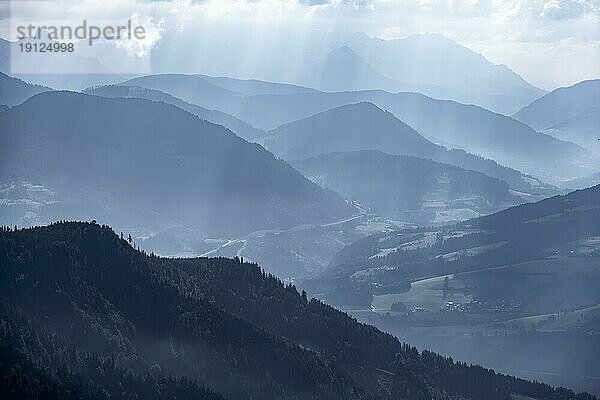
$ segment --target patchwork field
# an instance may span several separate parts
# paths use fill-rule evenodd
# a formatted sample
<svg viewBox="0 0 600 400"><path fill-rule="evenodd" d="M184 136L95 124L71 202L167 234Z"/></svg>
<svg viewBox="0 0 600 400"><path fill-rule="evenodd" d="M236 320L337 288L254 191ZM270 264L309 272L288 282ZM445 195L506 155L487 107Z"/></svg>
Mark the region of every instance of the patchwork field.
<svg viewBox="0 0 600 400"><path fill-rule="evenodd" d="M546 259L456 274L442 275L412 282L410 290L406 292L374 296L372 303L372 311L381 314L399 315L407 312L413 321L426 321L433 323L447 324L449 320L459 323L496 323L501 322L516 327L529 327L539 324L544 325L545 329L564 330L570 329L580 323L582 319L592 320L599 309L600 299L600 260L596 257L558 256ZM394 310L393 303L404 304L406 311L400 312ZM449 319L448 314L454 315Z"/></svg>

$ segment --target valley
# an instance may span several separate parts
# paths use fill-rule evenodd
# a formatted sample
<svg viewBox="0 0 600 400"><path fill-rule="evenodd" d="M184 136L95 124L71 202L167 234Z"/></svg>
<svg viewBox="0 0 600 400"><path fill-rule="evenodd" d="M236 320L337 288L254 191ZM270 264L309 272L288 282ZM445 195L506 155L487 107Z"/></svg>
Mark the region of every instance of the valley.
<svg viewBox="0 0 600 400"><path fill-rule="evenodd" d="M600 373L594 361L600 340L600 296L597 289L600 285L600 242L598 218L598 186L586 190L508 209L499 213L435 230L405 229L364 239L341 251L320 278L307 281L307 286L318 296L341 307L361 321L372 324L422 348L431 348L454 357L476 363L484 363L507 373L597 392ZM341 296L345 288L362 288L352 296ZM562 220L569 221L577 227L566 231Z"/></svg>

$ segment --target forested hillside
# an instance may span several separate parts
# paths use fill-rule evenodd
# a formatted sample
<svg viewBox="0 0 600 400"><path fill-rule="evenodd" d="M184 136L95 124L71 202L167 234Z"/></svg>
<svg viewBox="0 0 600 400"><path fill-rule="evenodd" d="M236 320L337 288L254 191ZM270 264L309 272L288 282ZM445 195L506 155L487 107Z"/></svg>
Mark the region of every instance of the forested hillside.
<svg viewBox="0 0 600 400"><path fill-rule="evenodd" d="M14 106L19 104L36 94L47 91L52 89L40 85L36 85L28 83L20 79L12 77L0 72L0 105Z"/></svg>
<svg viewBox="0 0 600 400"><path fill-rule="evenodd" d="M57 223L47 227L18 230L3 228L0 234L0 347L2 363L1 398L88 399L172 398L229 399L458 399L510 400L516 394L530 398L550 400L569 399L586 400L595 398L499 375L482 368L457 363L429 352L420 353L391 336L351 318L281 282L258 267L238 259L164 259L138 251L108 227L90 223Z"/></svg>

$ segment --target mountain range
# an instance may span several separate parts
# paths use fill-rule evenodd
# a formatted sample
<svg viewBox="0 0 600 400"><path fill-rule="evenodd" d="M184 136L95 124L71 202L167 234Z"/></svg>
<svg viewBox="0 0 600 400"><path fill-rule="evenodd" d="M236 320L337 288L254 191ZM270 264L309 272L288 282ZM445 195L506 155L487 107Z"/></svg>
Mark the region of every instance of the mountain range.
<svg viewBox="0 0 600 400"><path fill-rule="evenodd" d="M105 192L155 211L164 217L205 232L237 234L262 228L285 226L312 221L325 221L349 215L353 210L337 195L326 191L311 183L291 167L257 145L248 143L223 127L201 120L196 116L171 105L141 99L107 98L69 92L47 92L35 96L21 105L0 114L2 151L0 168L4 180L24 180L37 184L51 185L66 181L73 181L73 188L87 187Z"/></svg>
<svg viewBox="0 0 600 400"><path fill-rule="evenodd" d="M271 151L287 160L300 160L329 153L362 150L377 150L396 155L407 155L429 159L454 165L469 170L474 170L507 182L515 190L536 196L552 193L553 188L515 170L501 166L493 161L458 150L449 150L428 140L388 111L383 110L371 103L363 102L356 104L350 104L334 108L303 119L285 124L267 133L262 143Z"/></svg>
<svg viewBox="0 0 600 400"><path fill-rule="evenodd" d="M414 35L405 39L393 40L381 40L355 35L348 43L332 50L320 61L315 64L299 81L311 86L330 91L339 91L363 89L381 89L391 92L405 91L422 93L434 98L453 100L468 104L476 104L493 111L509 114L539 97L545 92L533 86L505 66L491 64L482 56L440 35Z"/></svg>
<svg viewBox="0 0 600 400"><path fill-rule="evenodd" d="M505 65L497 65L490 62L483 56L439 34L422 34L394 40L371 39L367 41L359 35L349 44L371 65L379 72L397 81L413 85L413 90L435 98L453 100L463 103L479 105L490 110L505 114L517 109L544 94L544 91L532 85Z"/></svg>
<svg viewBox="0 0 600 400"><path fill-rule="evenodd" d="M291 26L279 35L272 31L263 33L268 40L249 43L247 39L258 32L249 31L244 34L244 27L229 29L219 28L220 39L218 46L211 41L197 42L180 32L165 36L153 51L153 72L203 73L207 74L301 84L313 84L318 89L335 88L343 91L357 88L411 91L420 92L439 99L448 99L470 104L476 104L497 112L512 114L545 93L527 82L516 73L504 65L495 65L479 54L441 35L412 35L401 39L385 40L360 33L349 33L334 29L323 30L315 29L295 31ZM290 34L302 38L302 46L290 46L288 39ZM212 33L207 26L197 28L208 38ZM310 74L319 71L330 71L316 79ZM365 79L363 83L348 78L344 84L341 76ZM240 63L239 59L254 60L250 63ZM359 71L370 71L371 75L365 75ZM175 61L185 59L186 63ZM349 49L353 54L348 57Z"/></svg>
<svg viewBox="0 0 600 400"><path fill-rule="evenodd" d="M532 85L506 65L496 65L474 51L437 33L387 40L316 24L228 22L229 18L205 18L202 23L162 29L176 19L139 21L137 13L129 23L152 24L153 33L135 51L120 39L74 42L74 51L23 51L34 39L0 40L0 399L409 400L598 400L600 385L600 83L597 78L547 92ZM352 12L346 1L301 0L315 16ZM39 41L53 43L43 27Z"/></svg>
<svg viewBox="0 0 600 400"><path fill-rule="evenodd" d="M293 82L327 90L342 91L360 89L381 89L393 92L402 91L419 92L438 99L447 99L480 106L509 116L545 93L527 82L517 74L504 65L494 65L479 54L440 35L413 35L402 39L384 40L360 34L312 31L303 33L305 46L291 47L283 40L271 35L270 51L266 53L264 48L252 46L237 32L227 39L227 32L221 32L224 41L228 42L227 50L210 42L184 45L190 40L175 33L168 33L152 51L152 62L148 64L129 56L124 50L104 41L98 41L93 47L81 46L78 52L47 59L30 53L25 59L17 48L19 42L0 41L0 52L3 56L0 70L28 81L61 89L80 90L90 86L113 84L139 72L152 73L202 73L243 78L252 77L246 82L270 81ZM249 54L254 54L255 65L242 65L233 58L237 54ZM43 61L44 69L32 69L31 65L39 65ZM187 63L173 62L186 58ZM12 67L8 62L12 53ZM180 52L186 57L177 57ZM341 79L344 75L352 79ZM287 87L295 91L292 84Z"/></svg>
<svg viewBox="0 0 600 400"><path fill-rule="evenodd" d="M558 184L593 172L594 156L576 144L558 140L551 136L537 132L527 125L506 116L488 111L480 107L461 104L453 101L438 100L416 93L400 93L394 94L379 90L327 93L320 92L246 96L240 93L218 87L197 76L175 75L156 75L138 78L123 83L159 90L202 107L220 110L236 117L260 129L271 130L283 124L295 121L343 105L362 102L371 102L381 108L388 110L401 120L429 139L449 147L457 148L492 159L503 165L512 167L553 184Z"/></svg>

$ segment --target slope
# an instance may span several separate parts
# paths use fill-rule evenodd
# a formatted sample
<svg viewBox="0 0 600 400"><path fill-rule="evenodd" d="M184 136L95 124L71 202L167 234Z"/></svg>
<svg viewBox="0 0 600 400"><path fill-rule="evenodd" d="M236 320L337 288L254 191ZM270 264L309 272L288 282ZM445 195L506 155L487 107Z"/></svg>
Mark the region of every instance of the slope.
<svg viewBox="0 0 600 400"><path fill-rule="evenodd" d="M589 173L594 160L590 153L575 144L558 140L549 135L536 132L528 126L507 116L491 112L480 107L461 104L451 101L436 100L416 93L403 93L393 94L382 91L367 91L336 93L298 94L282 96L255 96L244 99L241 103L231 103L222 109L258 127L269 128L303 118L341 105L360 102L371 102L384 109L388 110L427 138L445 145L481 155L552 183L556 183Z"/></svg>
<svg viewBox="0 0 600 400"><path fill-rule="evenodd" d="M453 100L469 104L475 104L496 112L503 113L508 115L541 96L545 93L529 83L505 65L495 65L479 54L470 49L439 34L415 34L402 39L388 40L367 37L357 33L348 43L377 71L397 81L413 84L416 91L435 98Z"/></svg>
<svg viewBox="0 0 600 400"><path fill-rule="evenodd" d="M134 86L128 86L108 85L95 88L91 88L84 91L84 93L111 98L119 97L124 98L138 98L162 102L176 106L197 116L201 119L221 125L229 129L247 141L253 141L263 136L263 132L257 129L235 117L219 111L206 109L183 101L175 97L157 90L150 89Z"/></svg>
<svg viewBox="0 0 600 400"><path fill-rule="evenodd" d="M514 118L525 123L538 130L544 130L576 116L587 109L600 106L600 79L584 81L568 87L559 88L545 95L526 106L513 115Z"/></svg>
<svg viewBox="0 0 600 400"><path fill-rule="evenodd" d="M307 118L289 123L269 132L263 142L267 148L285 159L298 160L334 152L362 150L378 150L391 154L416 156L450 164L469 170L474 170L507 182L514 189L534 196L541 196L552 193L552 188L519 172L499 165L493 161L472 155L460 150L448 150L431 142L389 112L384 111L371 103L359 103L341 106L328 110Z"/></svg>
<svg viewBox="0 0 600 400"><path fill-rule="evenodd" d="M122 86L136 86L158 90L162 92L167 93L186 102L210 109L218 109L223 111L223 107L232 102L236 102L245 97L244 93L239 93L235 91L226 89L212 82L200 75L170 74L158 74L134 78L118 84Z"/></svg>
<svg viewBox="0 0 600 400"><path fill-rule="evenodd" d="M397 219L405 219L409 212L430 214L435 217L437 213L450 213L452 209L469 210L477 214L490 213L521 202L521 200L509 192L509 187L506 183L474 171L470 171L425 159L407 156L393 156L377 151L362 150L353 152L333 153L292 163L302 174L323 187L333 190L348 198L370 207L375 212Z"/></svg>
<svg viewBox="0 0 600 400"><path fill-rule="evenodd" d="M42 381L20 380L26 390L51 385L74 398L150 397L165 398L176 393L177 398L220 398L199 384L228 398L327 399L470 399L509 400L515 395L536 399L565 399L590 400L594 397L495 374L489 370L452 361L429 352L421 353L372 327L358 323L346 315L300 293L263 272L257 265L229 259L164 259L136 251L109 228L92 223L59 223L48 227L0 233L2 308L2 364L22 375L41 375Z"/></svg>
<svg viewBox="0 0 600 400"><path fill-rule="evenodd" d="M12 77L0 72L0 104L5 105L12 106L20 104L32 96L39 93L47 91L52 89L43 86L30 84L20 79Z"/></svg>
<svg viewBox="0 0 600 400"><path fill-rule="evenodd" d="M561 246L589 238L600 234L600 186L595 186L590 188L573 192L563 196L557 196L534 203L522 204L494 214L466 221L455 226L432 231L424 229L404 234L391 233L386 241L376 237L368 238L354 248L347 248L330 265L346 265L341 269L332 268L329 273L337 273L343 271L343 276L356 271L343 269L352 265L363 268L360 263L394 265L403 271L403 275L408 278L417 278L447 273L499 266L549 257ZM368 258L380 251L370 246L378 247L377 241L394 250L387 252L384 257Z"/></svg>
<svg viewBox="0 0 600 400"><path fill-rule="evenodd" d="M258 145L248 143L221 126L208 123L174 106L140 99L106 98L68 92L48 92L33 97L20 106L0 114L1 138L1 171L4 179L18 177L35 183L50 184L64 180L77 182L75 189L87 187L106 192L159 213L164 217L205 232L236 234L264 228L327 220L348 215L352 212L339 196L323 190L311 183L283 161L277 159Z"/></svg>
<svg viewBox="0 0 600 400"><path fill-rule="evenodd" d="M350 48L346 46L342 46L333 50L327 54L325 58L316 63L299 81L305 85L328 91L337 91L369 89L386 89L392 91L399 90L400 84L378 73L364 60L355 52Z"/></svg>
<svg viewBox="0 0 600 400"><path fill-rule="evenodd" d="M355 243L339 252L321 277L300 285L311 293L319 294L319 298L349 310L361 321L371 323L423 348L431 348L454 357L500 369L504 372L541 381L600 392L597 379L600 369L595 360L600 356L598 332L600 328L598 287L600 283L600 185L591 188L511 208L501 212L443 228L405 229L371 236Z"/></svg>

